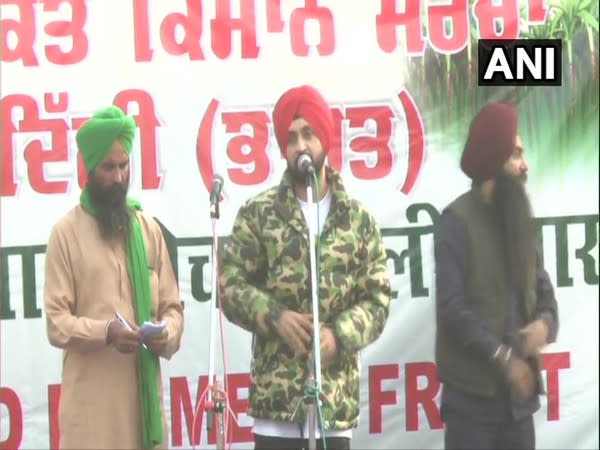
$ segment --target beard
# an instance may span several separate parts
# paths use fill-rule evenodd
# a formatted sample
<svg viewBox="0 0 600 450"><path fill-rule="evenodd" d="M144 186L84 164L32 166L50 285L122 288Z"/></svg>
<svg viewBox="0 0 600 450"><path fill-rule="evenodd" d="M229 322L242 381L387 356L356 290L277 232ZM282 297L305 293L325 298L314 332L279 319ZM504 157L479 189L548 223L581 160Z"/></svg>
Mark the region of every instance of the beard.
<svg viewBox="0 0 600 450"><path fill-rule="evenodd" d="M99 226L101 235L108 240L116 238L119 234L128 229L131 218L131 213L127 204L126 198L128 189L128 180L122 183L116 183L107 187L101 185L95 177L91 174L87 184L87 188L92 202L96 210L96 219Z"/></svg>
<svg viewBox="0 0 600 450"><path fill-rule="evenodd" d="M518 289L520 293L524 293L527 285L527 274L531 271L535 261L535 236L533 226L533 220L530 202L524 186L526 179L526 175L516 176L502 172L496 176L492 200L499 222L505 255L505 262L510 282L514 288Z"/></svg>
<svg viewBox="0 0 600 450"><path fill-rule="evenodd" d="M294 185L298 186L307 187L308 183L312 181L311 177L307 176L307 174L299 170L296 166L296 162L298 158L296 159L292 165L288 160L287 167L291 174ZM306 153L310 156L312 161L316 176L319 177L323 169L326 157L326 153L323 152L319 157L313 158L310 154ZM301 155L299 153L298 157Z"/></svg>

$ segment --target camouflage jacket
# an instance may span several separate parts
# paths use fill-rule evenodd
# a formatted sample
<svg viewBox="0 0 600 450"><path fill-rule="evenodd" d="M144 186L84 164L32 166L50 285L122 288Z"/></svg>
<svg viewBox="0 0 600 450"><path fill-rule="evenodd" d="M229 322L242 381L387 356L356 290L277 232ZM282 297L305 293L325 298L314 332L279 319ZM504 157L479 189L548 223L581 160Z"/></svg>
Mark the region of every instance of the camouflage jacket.
<svg viewBox="0 0 600 450"><path fill-rule="evenodd" d="M304 397L308 370L306 357L295 357L293 352L277 334L268 319L269 315L288 309L308 314L312 311L307 226L286 171L281 183L249 200L240 208L223 253L221 283L224 314L229 320L254 334L254 339L248 414L253 417L275 420L304 422L304 412L300 403ZM323 414L326 428L343 430L357 426L359 413L359 370L358 351L378 338L387 320L391 293L385 250L379 228L371 214L358 202L347 195L338 173L327 167L327 175L332 195L331 207L319 240L319 320L333 329L338 341L338 358L322 369Z"/></svg>

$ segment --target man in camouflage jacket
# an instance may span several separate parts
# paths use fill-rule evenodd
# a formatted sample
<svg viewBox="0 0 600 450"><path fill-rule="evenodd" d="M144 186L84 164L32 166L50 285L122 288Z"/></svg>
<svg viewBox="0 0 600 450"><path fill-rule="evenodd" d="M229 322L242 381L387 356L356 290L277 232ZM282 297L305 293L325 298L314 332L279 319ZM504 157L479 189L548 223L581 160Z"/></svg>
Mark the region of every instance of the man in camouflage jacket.
<svg viewBox="0 0 600 450"><path fill-rule="evenodd" d="M358 423L360 378L358 352L380 336L389 314L390 288L385 249L378 225L363 205L348 196L338 173L324 164L333 129L329 107L318 92L307 85L288 90L278 101L273 112L275 135L288 164L280 184L247 201L240 209L223 256L223 271L220 279L224 312L228 319L254 335L248 415L254 418L255 448L306 448L306 419L303 406L312 341L312 302L306 202L306 181L295 167L298 156L304 153L311 156L319 183L319 203L320 219L318 291L322 371L322 407L327 448L350 448L351 431ZM324 435L319 427L317 437Z"/></svg>

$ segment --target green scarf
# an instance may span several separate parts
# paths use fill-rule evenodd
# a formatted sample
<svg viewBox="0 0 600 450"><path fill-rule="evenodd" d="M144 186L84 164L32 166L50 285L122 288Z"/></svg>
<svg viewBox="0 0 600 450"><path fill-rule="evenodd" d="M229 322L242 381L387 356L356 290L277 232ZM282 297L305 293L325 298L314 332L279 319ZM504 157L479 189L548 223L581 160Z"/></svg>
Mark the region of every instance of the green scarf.
<svg viewBox="0 0 600 450"><path fill-rule="evenodd" d="M140 347L138 362L138 370L142 415L143 442L146 449L150 449L164 441L164 433L158 385L159 362L157 357L144 347ZM141 326L146 320L151 320L151 304L152 298L146 247L140 222L135 212L132 216L130 232L127 239L128 272L132 283L137 324ZM83 189L80 199L80 203L83 209L92 215L96 215L96 209L92 203L87 189ZM132 211L141 210L141 205L138 201L128 198L127 202Z"/></svg>

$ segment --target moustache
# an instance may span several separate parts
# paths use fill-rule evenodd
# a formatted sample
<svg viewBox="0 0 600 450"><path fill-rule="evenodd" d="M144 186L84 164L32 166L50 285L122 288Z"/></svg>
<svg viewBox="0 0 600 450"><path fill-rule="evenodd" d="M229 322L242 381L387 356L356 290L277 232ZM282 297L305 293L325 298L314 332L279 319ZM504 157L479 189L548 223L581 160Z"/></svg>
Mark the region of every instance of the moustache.
<svg viewBox="0 0 600 450"><path fill-rule="evenodd" d="M127 195L127 185L124 183L116 183L111 186L107 188L106 187L105 196L107 198L121 198Z"/></svg>
<svg viewBox="0 0 600 450"><path fill-rule="evenodd" d="M127 184L123 183L115 183L115 184L111 186L108 188L108 192L116 196L122 196L127 194Z"/></svg>
<svg viewBox="0 0 600 450"><path fill-rule="evenodd" d="M128 189L127 184L123 183L117 183L105 188L99 193L102 201L107 204L114 204L122 202L126 196Z"/></svg>

